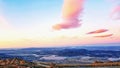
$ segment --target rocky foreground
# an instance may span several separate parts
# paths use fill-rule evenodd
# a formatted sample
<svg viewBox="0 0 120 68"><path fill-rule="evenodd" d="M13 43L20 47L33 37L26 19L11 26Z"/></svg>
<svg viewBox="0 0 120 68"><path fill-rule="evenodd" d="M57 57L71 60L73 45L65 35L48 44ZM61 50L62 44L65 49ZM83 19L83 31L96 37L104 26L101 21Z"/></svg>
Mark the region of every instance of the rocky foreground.
<svg viewBox="0 0 120 68"><path fill-rule="evenodd" d="M15 58L11 59L1 59L0 62L0 68L67 68L65 67L69 68L73 67L72 68L78 67L76 68L81 67L100 67L111 66L109 67L114 66L120 66L120 62L111 62L113 61L105 62L95 61L94 63L90 64L60 64L48 63L36 62L32 63L34 62L29 62L21 59Z"/></svg>
<svg viewBox="0 0 120 68"><path fill-rule="evenodd" d="M30 68L35 66L35 63L29 62L26 61L21 59L15 58L11 59L1 59L0 62L0 68Z"/></svg>

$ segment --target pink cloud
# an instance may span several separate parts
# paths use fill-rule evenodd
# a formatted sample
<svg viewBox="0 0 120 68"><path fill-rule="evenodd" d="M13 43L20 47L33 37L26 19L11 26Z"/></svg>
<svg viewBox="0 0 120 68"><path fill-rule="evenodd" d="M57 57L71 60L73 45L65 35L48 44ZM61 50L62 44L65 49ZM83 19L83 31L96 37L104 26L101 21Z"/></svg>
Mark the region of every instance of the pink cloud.
<svg viewBox="0 0 120 68"><path fill-rule="evenodd" d="M108 37L112 36L114 34L106 34L106 35L94 36L95 37L101 38Z"/></svg>
<svg viewBox="0 0 120 68"><path fill-rule="evenodd" d="M62 17L63 21L60 23L53 26L53 29L58 30L64 29L75 28L79 27L81 24L80 23L81 19L80 21L78 18L80 15L83 9L84 0L64 0L64 2L62 12Z"/></svg>
<svg viewBox="0 0 120 68"><path fill-rule="evenodd" d="M89 34L95 34L102 33L108 31L107 29L99 29L97 30L86 33Z"/></svg>
<svg viewBox="0 0 120 68"><path fill-rule="evenodd" d="M110 1L117 6L114 6L110 15L111 18L116 20L120 20L120 0L108 0Z"/></svg>
<svg viewBox="0 0 120 68"><path fill-rule="evenodd" d="M120 5L117 5L117 6L113 8L111 15L111 18L118 20L119 19L120 21Z"/></svg>

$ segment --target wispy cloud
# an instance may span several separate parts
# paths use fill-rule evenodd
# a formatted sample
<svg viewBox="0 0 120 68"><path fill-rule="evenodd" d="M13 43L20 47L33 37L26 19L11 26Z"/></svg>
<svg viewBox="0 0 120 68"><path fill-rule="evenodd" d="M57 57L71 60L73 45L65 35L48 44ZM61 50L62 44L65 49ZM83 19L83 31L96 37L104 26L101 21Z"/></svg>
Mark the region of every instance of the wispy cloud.
<svg viewBox="0 0 120 68"><path fill-rule="evenodd" d="M97 30L86 33L89 34L95 34L102 33L108 31L108 29L99 29Z"/></svg>
<svg viewBox="0 0 120 68"><path fill-rule="evenodd" d="M62 16L63 22L59 24L54 25L53 28L53 29L58 30L65 29L76 28L80 26L82 24L80 22L82 21L77 18L81 15L81 14L83 10L84 0L64 0L64 2L62 12Z"/></svg>
<svg viewBox="0 0 120 68"><path fill-rule="evenodd" d="M111 18L115 19L116 20L120 20L120 5L119 5L115 7L114 7L111 14Z"/></svg>
<svg viewBox="0 0 120 68"><path fill-rule="evenodd" d="M7 29L11 28L11 26L7 21L4 15L4 8L3 4L4 4L3 0L0 0L0 29Z"/></svg>
<svg viewBox="0 0 120 68"><path fill-rule="evenodd" d="M95 37L102 38L106 37L110 37L114 34L105 34L105 35L93 36Z"/></svg>
<svg viewBox="0 0 120 68"><path fill-rule="evenodd" d="M116 20L120 20L120 0L112 0L112 3L116 5L114 6L110 15L111 18ZM116 4L116 2L117 2L117 3Z"/></svg>

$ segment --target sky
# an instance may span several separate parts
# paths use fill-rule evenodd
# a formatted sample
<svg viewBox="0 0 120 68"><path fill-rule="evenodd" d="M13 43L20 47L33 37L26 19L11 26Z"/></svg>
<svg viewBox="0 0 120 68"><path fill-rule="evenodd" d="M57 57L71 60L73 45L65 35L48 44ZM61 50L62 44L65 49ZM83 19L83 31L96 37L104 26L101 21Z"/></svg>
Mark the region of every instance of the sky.
<svg viewBox="0 0 120 68"><path fill-rule="evenodd" d="M70 0L72 1L76 1L72 3L68 2L67 1L69 0L0 0L0 48L14 48L33 47L49 47L70 46L88 44L92 44L111 43L120 43L120 18L118 19L114 19L117 16L117 14L120 14L120 10L119 8L117 12L113 9L117 6L119 6L118 1L107 0ZM115 16L115 17L111 17L111 15L111 14L113 10L115 15L112 15ZM77 3L77 1L79 1L81 2ZM68 3L67 8L66 5L67 3ZM68 4L72 5L74 6L68 6L70 5ZM54 24L56 26L53 28ZM68 8L72 7L71 8L71 9ZM72 12L73 14L73 15L71 14ZM81 24L80 25L80 26L77 25ZM85 2L82 2L81 1L83 1ZM67 25L66 23L67 20ZM57 27L56 25L57 23Z"/></svg>

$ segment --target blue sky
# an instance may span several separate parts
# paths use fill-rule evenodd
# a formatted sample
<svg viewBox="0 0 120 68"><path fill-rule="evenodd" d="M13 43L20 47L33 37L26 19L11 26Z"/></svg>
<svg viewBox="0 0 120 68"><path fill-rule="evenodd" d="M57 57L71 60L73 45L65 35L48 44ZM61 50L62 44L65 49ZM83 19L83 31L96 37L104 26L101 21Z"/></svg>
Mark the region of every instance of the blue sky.
<svg viewBox="0 0 120 68"><path fill-rule="evenodd" d="M4 12L0 12L1 18L2 16L12 28L11 30L0 29L1 30L4 32L0 31L1 34L0 37L2 37L0 40L0 44L4 45L7 47L20 47L27 46L25 47L33 46L33 44L37 45L38 47L44 45L48 45L46 46L52 45L55 43L54 45L63 45L76 44L80 44L89 43L87 44L93 43L91 44L100 43L106 43L104 42L111 43L116 43L120 42L120 25L119 21L117 21L110 19L109 15L112 9L115 5L114 3L110 2L107 0L86 0L85 4L84 5L84 9L82 13L82 17L79 17L79 19L82 19L82 26L78 28L65 30L58 31L54 31L51 29L52 25L53 25L60 22L62 19L62 14L63 0L2 0L0 3L2 7L0 7L0 10ZM114 33L114 36L111 38L95 38L91 37L94 35L86 35L87 32L97 29L102 29L102 28L110 30L104 34L109 34ZM9 44L3 44L5 43L11 43ZM71 39L73 41L70 43ZM100 35L102 34L97 34ZM96 40L95 42L93 41ZM7 46L10 45L12 46ZM14 46L17 45L19 46ZM4 42L3 40L4 38ZM52 39L54 40L51 40ZM57 41L54 41L55 40ZM92 41L89 41L90 40ZM15 41L17 42L14 42ZM20 44L21 43L23 44Z"/></svg>
<svg viewBox="0 0 120 68"><path fill-rule="evenodd" d="M54 22L55 18L59 16L60 16L60 15L62 0L50 0L52 1L46 0L6 0L4 1L5 5L6 10L5 8L5 14L7 18L11 23L17 27L19 27L36 24L36 25L41 24L39 25L43 24L50 23Z"/></svg>
<svg viewBox="0 0 120 68"><path fill-rule="evenodd" d="M60 19L61 17L61 12L62 8L63 0L50 0L52 1L46 0L5 0L3 1L5 5L4 14L9 22L13 24L16 27L20 27L24 26L26 27L28 25L32 25L33 27L33 24L36 25L34 24L39 25L37 24L43 25L49 23L56 23L58 19L59 20L62 20ZM111 3L106 2L108 1L102 0L95 1L93 0L89 0L87 1L86 2L85 7L82 15L83 17L83 18L87 16L88 17L90 18L85 18L86 19L96 20L97 23L101 22L99 18L97 17L104 17L100 19L106 18L107 14L110 14L108 13L111 8L112 5L110 5ZM108 9L107 11L104 9ZM106 16L103 16L101 15L106 15Z"/></svg>

